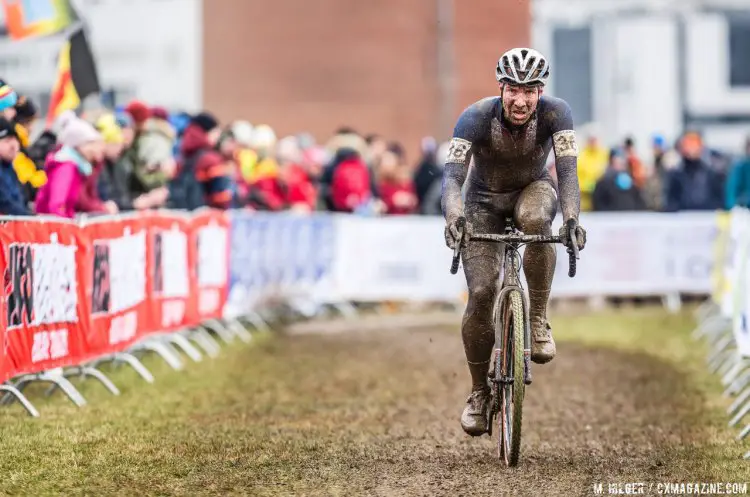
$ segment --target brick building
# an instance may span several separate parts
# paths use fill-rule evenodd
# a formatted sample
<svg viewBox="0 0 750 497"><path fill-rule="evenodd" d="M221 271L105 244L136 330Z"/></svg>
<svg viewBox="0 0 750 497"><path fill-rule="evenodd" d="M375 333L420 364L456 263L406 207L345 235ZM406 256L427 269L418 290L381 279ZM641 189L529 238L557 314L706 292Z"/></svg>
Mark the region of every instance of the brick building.
<svg viewBox="0 0 750 497"><path fill-rule="evenodd" d="M281 134L310 129L319 139L326 139L339 125L350 125L363 132L377 132L400 139L413 154L422 136L431 134L443 139L449 136L458 113L469 104L496 91L493 70L497 58L505 49L530 43L530 9L528 0L487 0L468 2L453 0L383 0L376 2L345 0L276 0L272 2L243 0L217 0L203 3L203 104L225 119L245 117L255 123L268 122Z"/></svg>

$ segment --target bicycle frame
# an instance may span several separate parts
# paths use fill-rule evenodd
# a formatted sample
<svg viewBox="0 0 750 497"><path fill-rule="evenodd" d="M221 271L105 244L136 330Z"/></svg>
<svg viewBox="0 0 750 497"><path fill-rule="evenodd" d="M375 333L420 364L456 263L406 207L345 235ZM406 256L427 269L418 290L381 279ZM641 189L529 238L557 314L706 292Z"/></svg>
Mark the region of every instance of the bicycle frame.
<svg viewBox="0 0 750 497"><path fill-rule="evenodd" d="M518 290L521 295L524 315L524 382L529 385L532 381L530 360L531 346L531 335L529 313L529 302L520 280L519 272L522 265L522 261L519 251L519 243L511 242L504 245L502 276L500 291L496 301L498 304L502 304L507 294L514 290ZM519 232L515 228L511 218L506 219L505 235L509 235ZM501 350L504 336L495 336L495 348ZM495 308L494 313L499 312L499 308ZM502 329L502 334L506 331Z"/></svg>

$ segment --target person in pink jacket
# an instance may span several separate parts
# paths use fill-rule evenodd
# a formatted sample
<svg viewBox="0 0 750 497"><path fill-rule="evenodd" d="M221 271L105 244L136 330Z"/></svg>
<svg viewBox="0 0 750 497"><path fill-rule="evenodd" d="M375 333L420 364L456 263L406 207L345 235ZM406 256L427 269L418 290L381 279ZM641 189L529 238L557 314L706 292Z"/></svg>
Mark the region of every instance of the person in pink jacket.
<svg viewBox="0 0 750 497"><path fill-rule="evenodd" d="M117 212L116 204L112 202L81 202L83 196L87 196L86 185L91 183L90 178L95 172L95 166L104 159L104 139L92 125L76 116L74 112L68 111L60 116L57 122L59 127L58 138L59 146L48 155L45 162L45 169L48 179L47 183L39 190L36 200L36 213L73 218L77 210L94 213L106 213L113 214ZM89 204L92 209L86 209Z"/></svg>

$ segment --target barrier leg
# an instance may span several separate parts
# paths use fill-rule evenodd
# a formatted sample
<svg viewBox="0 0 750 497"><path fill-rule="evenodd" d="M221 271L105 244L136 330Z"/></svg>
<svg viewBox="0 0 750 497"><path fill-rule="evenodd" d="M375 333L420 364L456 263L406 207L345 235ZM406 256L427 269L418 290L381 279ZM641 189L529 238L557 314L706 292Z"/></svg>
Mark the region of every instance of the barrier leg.
<svg viewBox="0 0 750 497"><path fill-rule="evenodd" d="M734 336L728 335L718 342L707 358L707 362L710 364L734 343Z"/></svg>
<svg viewBox="0 0 750 497"><path fill-rule="evenodd" d="M748 424L740 433L736 438L738 440L742 440L747 437L750 433L750 424Z"/></svg>
<svg viewBox="0 0 750 497"><path fill-rule="evenodd" d="M734 401L727 410L727 414L731 415L735 413L739 409L747 402L750 402L750 388L746 388Z"/></svg>
<svg viewBox="0 0 750 497"><path fill-rule="evenodd" d="M191 340L204 350L209 357L214 358L218 357L220 350L220 346L207 331L199 327L193 330L189 330L186 334L187 338Z"/></svg>
<svg viewBox="0 0 750 497"><path fill-rule="evenodd" d="M11 385L0 385L0 392L6 392L6 394L17 399L28 413L32 417L39 417L40 415L36 408L35 408L22 392L15 387Z"/></svg>
<svg viewBox="0 0 750 497"><path fill-rule="evenodd" d="M234 340L234 334L224 327L224 325L218 320L213 319L205 322L203 325L204 328L215 333L223 341L227 344L231 344Z"/></svg>
<svg viewBox="0 0 750 497"><path fill-rule="evenodd" d="M750 411L750 403L746 403L740 410L730 421L728 425L730 427L736 426Z"/></svg>
<svg viewBox="0 0 750 497"><path fill-rule="evenodd" d="M679 312L682 307L682 301L679 293L674 291L673 293L669 293L662 296L662 304L671 314L675 314Z"/></svg>
<svg viewBox="0 0 750 497"><path fill-rule="evenodd" d="M750 382L750 369L747 368L747 364L745 364L746 368L735 378L727 388L724 393L725 396L732 396L737 394L743 390Z"/></svg>
<svg viewBox="0 0 750 497"><path fill-rule="evenodd" d="M332 304L335 309L346 319L355 319L358 315L356 308L351 303L347 302L340 302Z"/></svg>
<svg viewBox="0 0 750 497"><path fill-rule="evenodd" d="M695 311L694 314L698 322L702 321L709 317L712 313L717 312L718 306L709 298L702 303Z"/></svg>
<svg viewBox="0 0 750 497"><path fill-rule="evenodd" d="M79 366L70 368L63 372L63 376L67 378L73 376L79 376L84 377L89 376L99 381L111 394L116 396L120 395L120 391L109 378L93 366ZM46 397L52 395L59 385L53 383L45 393Z"/></svg>
<svg viewBox="0 0 750 497"><path fill-rule="evenodd" d="M731 360L736 354L736 350L727 350L722 353L715 358L709 365L709 370L711 374L716 374L722 367L726 362Z"/></svg>
<svg viewBox="0 0 750 497"><path fill-rule="evenodd" d="M719 331L726 330L731 327L731 321L725 317L720 315L712 316L701 322L693 332L693 336L695 339L699 339L704 336L715 333Z"/></svg>
<svg viewBox="0 0 750 497"><path fill-rule="evenodd" d="M152 374L142 363L139 359L132 354L127 352L120 352L114 354L112 357L113 364L116 365L120 363L128 364L140 376L148 383L154 383L154 378Z"/></svg>
<svg viewBox="0 0 750 497"><path fill-rule="evenodd" d="M150 339L136 345L130 349L131 352L142 351L148 351L153 352L160 356L167 364L175 370L179 371L183 369L183 363L176 351L167 344L155 339Z"/></svg>
<svg viewBox="0 0 750 497"><path fill-rule="evenodd" d="M249 311L244 317L253 328L260 332L269 332L271 331L270 327L264 319L257 313L253 311Z"/></svg>
<svg viewBox="0 0 750 497"><path fill-rule="evenodd" d="M199 362L202 361L202 356L196 347L193 346L187 338L178 333L173 333L164 337L173 344L178 347L189 357L195 362Z"/></svg>
<svg viewBox="0 0 750 497"><path fill-rule="evenodd" d="M226 320L226 328L230 330L236 336L245 343L250 343L252 340L252 336L250 332L237 320L233 319Z"/></svg>
<svg viewBox="0 0 750 497"><path fill-rule="evenodd" d="M734 365L726 374L722 376L721 381L722 385L726 387L732 384L737 378L744 370L747 366L747 364L742 358L738 358Z"/></svg>
<svg viewBox="0 0 750 497"><path fill-rule="evenodd" d="M81 407L87 404L83 397L67 378L60 374L53 374L46 372L37 374L26 375L18 379L15 386L20 390L21 390L28 384L32 382L43 382L55 384L76 406Z"/></svg>
<svg viewBox="0 0 750 497"><path fill-rule="evenodd" d="M739 358L734 353L731 357L719 367L716 373L721 376L723 376L729 373L731 369L735 367L738 361L739 363Z"/></svg>

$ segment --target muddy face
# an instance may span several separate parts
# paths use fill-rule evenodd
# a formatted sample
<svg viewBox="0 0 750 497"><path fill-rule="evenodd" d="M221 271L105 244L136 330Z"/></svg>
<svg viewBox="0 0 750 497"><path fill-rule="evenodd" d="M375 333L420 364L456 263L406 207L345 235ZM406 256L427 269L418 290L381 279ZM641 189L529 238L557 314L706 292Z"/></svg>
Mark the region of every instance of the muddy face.
<svg viewBox="0 0 750 497"><path fill-rule="evenodd" d="M541 93L540 87L519 86L507 84L503 86L502 95L502 102L504 114L504 118L513 125L523 125L531 118L537 107Z"/></svg>

